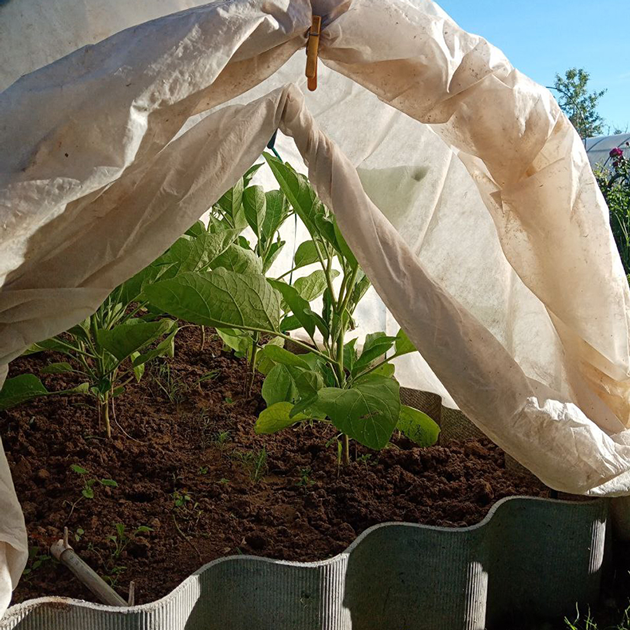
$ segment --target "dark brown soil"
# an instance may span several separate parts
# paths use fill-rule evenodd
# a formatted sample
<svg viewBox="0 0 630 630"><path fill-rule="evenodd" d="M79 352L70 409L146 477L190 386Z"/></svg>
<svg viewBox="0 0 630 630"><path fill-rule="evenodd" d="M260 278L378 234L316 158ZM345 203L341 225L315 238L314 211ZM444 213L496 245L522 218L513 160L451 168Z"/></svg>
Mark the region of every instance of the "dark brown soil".
<svg viewBox="0 0 630 630"><path fill-rule="evenodd" d="M403 441L377 454L358 447L356 461L346 467L338 467L335 432L327 425L302 426L271 436L256 436L252 430L258 412L263 408L259 376L251 398L242 393L248 376L244 362L223 351L219 340L211 335L204 351L200 351L200 329L189 327L178 333L175 358L158 362L117 401L113 440L106 440L98 424L93 399L83 396L42 398L0 414L0 429L34 550L27 573L14 595L14 603L42 595L62 595L94 600L90 593L62 566L47 557L49 545L69 526L73 548L100 574L109 577L124 597L131 579L136 583L136 603L144 603L165 595L204 563L226 555L244 553L289 560L311 561L325 559L341 552L366 528L389 520L455 527L480 522L495 501L511 495L548 496L549 490L534 479L506 470L502 451L486 440L421 449ZM47 363L66 359L47 353L16 360L11 367L11 376L26 372L38 373ZM117 558L112 537L117 523L124 524L130 542ZM51 391L78 384L66 375L43 375L42 379ZM93 500L81 496L85 479L114 479L118 487L95 484ZM75 464L90 472L84 476L70 469ZM139 526L151 527L152 531L134 534ZM211 371L215 378L196 382Z"/></svg>

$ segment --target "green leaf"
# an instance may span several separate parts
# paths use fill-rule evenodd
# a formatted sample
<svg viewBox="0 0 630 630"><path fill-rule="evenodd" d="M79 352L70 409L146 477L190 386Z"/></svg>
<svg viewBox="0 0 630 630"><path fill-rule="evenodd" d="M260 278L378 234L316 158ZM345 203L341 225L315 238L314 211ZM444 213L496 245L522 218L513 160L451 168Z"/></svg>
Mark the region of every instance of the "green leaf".
<svg viewBox="0 0 630 630"><path fill-rule="evenodd" d="M308 370L310 369L310 365L302 356L294 354L283 348L269 344L264 347L262 351L265 356L275 363L288 366L296 366Z"/></svg>
<svg viewBox="0 0 630 630"><path fill-rule="evenodd" d="M308 302L311 302L323 294L327 287L326 274L323 270L316 270L310 275L296 279L294 283L294 287L302 298ZM339 272L335 270L331 270L330 274L333 279L339 275Z"/></svg>
<svg viewBox="0 0 630 630"><path fill-rule="evenodd" d="M339 430L369 448L380 450L386 446L397 424L400 413L399 386L395 380L382 377L374 377L357 383L350 389L342 389L329 387L319 390L316 400L307 407L307 411L320 411L325 413Z"/></svg>
<svg viewBox="0 0 630 630"><path fill-rule="evenodd" d="M271 244L265 258L263 265L263 273L266 273L271 267L275 261L286 242L280 240Z"/></svg>
<svg viewBox="0 0 630 630"><path fill-rule="evenodd" d="M282 319L280 326L280 331L285 333L296 330L303 327L298 318L294 315L288 315Z"/></svg>
<svg viewBox="0 0 630 630"><path fill-rule="evenodd" d="M210 267L213 269L223 268L236 273L245 274L262 274L262 261L253 250L246 249L236 244L232 244L219 256L211 262Z"/></svg>
<svg viewBox="0 0 630 630"><path fill-rule="evenodd" d="M299 174L291 167L287 164L270 155L265 152L264 156L281 188L291 205L311 234L318 231L315 222L315 217L323 212L320 202L305 176Z"/></svg>
<svg viewBox="0 0 630 630"><path fill-rule="evenodd" d="M367 334L362 352L352 370L352 375L358 374L365 369L367 369L374 360L382 356L392 348L398 338L389 336L382 332Z"/></svg>
<svg viewBox="0 0 630 630"><path fill-rule="evenodd" d="M356 380L364 379L368 379L375 376L383 376L389 378L394 377L395 370L395 366L391 363L384 363L369 373L362 375L357 376Z"/></svg>
<svg viewBox="0 0 630 630"><path fill-rule="evenodd" d="M304 328L311 338L313 338L317 323L309 304L299 293L297 289L282 281L274 280L269 279L269 282L273 288L280 292L285 301L300 325Z"/></svg>
<svg viewBox="0 0 630 630"><path fill-rule="evenodd" d="M135 352L130 355L130 357L132 364L132 368L137 382L140 382L143 376L145 371L145 367L144 362L136 366L135 363L138 359L141 356L139 352Z"/></svg>
<svg viewBox="0 0 630 630"><path fill-rule="evenodd" d="M86 498L89 499L93 499L94 497L94 491L92 487L88 486L89 487L85 487L82 491L82 495Z"/></svg>
<svg viewBox="0 0 630 630"><path fill-rule="evenodd" d="M432 446L437 442L440 431L439 425L431 418L426 414L414 408L403 405L401 405L400 413L397 425L397 429L418 445L425 447Z"/></svg>
<svg viewBox="0 0 630 630"><path fill-rule="evenodd" d="M286 197L281 190L266 192L266 213L262 226L261 233L268 242L279 229L290 213L289 205Z"/></svg>
<svg viewBox="0 0 630 630"><path fill-rule="evenodd" d="M32 399L43 395L47 395L50 393L43 384L39 378L32 374L24 374L6 380L0 392L0 410L8 409Z"/></svg>
<svg viewBox="0 0 630 630"><path fill-rule="evenodd" d="M416 348L410 340L404 330L401 328L396 336L395 349L396 354L399 356L410 353L416 352Z"/></svg>
<svg viewBox="0 0 630 630"><path fill-rule="evenodd" d="M294 379L300 398L305 399L309 399L316 395L318 391L324 387L324 382L321 374L313 371L300 371L295 377Z"/></svg>
<svg viewBox="0 0 630 630"><path fill-rule="evenodd" d="M111 479L100 479L100 484L104 486L117 488L118 484L115 480Z"/></svg>
<svg viewBox="0 0 630 630"><path fill-rule="evenodd" d="M227 347L245 356L249 354L253 341L251 334L245 331L241 331L233 329L218 329L217 327L216 331L219 336Z"/></svg>
<svg viewBox="0 0 630 630"><path fill-rule="evenodd" d="M166 356L170 357L174 357L174 339L179 330L179 328L173 320L161 320L164 321L171 321L174 327L168 336L159 343L152 349L144 353L132 358L132 364L134 369L142 367L146 363L158 357ZM136 373L137 380L141 380L140 379Z"/></svg>
<svg viewBox="0 0 630 630"><path fill-rule="evenodd" d="M294 267L299 268L318 262L319 258L317 252L317 248L313 240L307 240L299 245L295 253L294 260ZM325 256L326 252L322 252L322 255Z"/></svg>
<svg viewBox="0 0 630 630"><path fill-rule="evenodd" d="M118 289L117 299L125 306L132 302L140 300L144 288L159 278L172 267L173 263L164 259L158 260L143 269L120 285ZM82 324L71 329L70 331L73 335L86 340L88 334L89 327ZM80 327L83 327L83 335L81 332Z"/></svg>
<svg viewBox="0 0 630 630"><path fill-rule="evenodd" d="M253 186L245 189L243 195L243 205L246 220L256 235L260 238L262 228L266 214L266 196L264 190L261 186Z"/></svg>
<svg viewBox="0 0 630 630"><path fill-rule="evenodd" d="M295 402L299 395L294 376L299 368L287 366L282 364L277 364L269 373L265 379L262 388L262 396L269 407L279 402Z"/></svg>
<svg viewBox="0 0 630 630"><path fill-rule="evenodd" d="M135 534L136 533L146 533L155 531L153 529L153 528L146 526L139 526L136 530Z"/></svg>
<svg viewBox="0 0 630 630"><path fill-rule="evenodd" d="M249 168L246 172L243 177L244 185L248 186L250 182L253 178L256 173L263 165L263 163L258 163L260 164L255 164Z"/></svg>
<svg viewBox="0 0 630 630"><path fill-rule="evenodd" d="M335 219L334 224L334 231L337 243L338 249L352 270L358 268L358 262L352 251L347 244L339 228L337 223Z"/></svg>
<svg viewBox="0 0 630 630"><path fill-rule="evenodd" d="M352 370L357 358L357 351L355 347L357 342L356 337L344 344L343 354L344 362L344 367L349 370Z"/></svg>
<svg viewBox="0 0 630 630"><path fill-rule="evenodd" d="M351 313L353 312L358 304L367 292L371 285L369 280L361 270L358 275L357 280L350 297L348 308Z"/></svg>
<svg viewBox="0 0 630 630"><path fill-rule="evenodd" d="M267 330L277 330L280 318L280 294L271 287L264 276L237 273L221 268L211 272L202 274L182 274L172 279L156 283L147 289L147 294L152 302L160 308L174 316L196 324L223 328L246 327Z"/></svg>
<svg viewBox="0 0 630 630"><path fill-rule="evenodd" d="M83 475L88 473L88 471L84 468L76 464L74 464L70 467L73 472Z"/></svg>
<svg viewBox="0 0 630 630"><path fill-rule="evenodd" d="M69 389L52 392L49 393L57 395L63 395L84 394L89 393L90 389L90 383L85 382L77 386Z"/></svg>
<svg viewBox="0 0 630 630"><path fill-rule="evenodd" d="M297 413L293 418L289 415L293 405L289 402L279 402L264 410L259 416L255 425L255 432L258 434L271 434L291 426L296 423L307 419L309 417Z"/></svg>
<svg viewBox="0 0 630 630"><path fill-rule="evenodd" d="M46 351L56 351L61 352L67 354L68 352L66 348L60 344L56 338L52 338L31 345L21 356L27 356L41 352Z"/></svg>
<svg viewBox="0 0 630 630"><path fill-rule="evenodd" d="M197 220L185 233L185 234L194 238L206 233L206 228L204 223L201 220Z"/></svg>
<svg viewBox="0 0 630 630"><path fill-rule="evenodd" d="M171 248L170 254L174 262L178 263L178 268L180 273L191 271L200 271L206 269L210 264L213 261L231 247L238 234L238 230L232 229L226 229L213 233L205 233L196 239L190 240L179 239Z"/></svg>
<svg viewBox="0 0 630 630"><path fill-rule="evenodd" d="M231 221L233 228L240 230L244 229L247 225L242 206L243 193L245 184L243 177L239 181L220 198L217 204L225 215L227 215Z"/></svg>
<svg viewBox="0 0 630 630"><path fill-rule="evenodd" d="M100 329L96 333L98 343L120 361L122 361L133 353L138 351L149 343L170 332L174 324L172 320L167 319L154 322L144 322L137 320L131 320L110 330Z"/></svg>
<svg viewBox="0 0 630 630"><path fill-rule="evenodd" d="M48 365L41 369L41 373L46 374L58 374L70 372L74 371L71 365L67 362L56 362Z"/></svg>

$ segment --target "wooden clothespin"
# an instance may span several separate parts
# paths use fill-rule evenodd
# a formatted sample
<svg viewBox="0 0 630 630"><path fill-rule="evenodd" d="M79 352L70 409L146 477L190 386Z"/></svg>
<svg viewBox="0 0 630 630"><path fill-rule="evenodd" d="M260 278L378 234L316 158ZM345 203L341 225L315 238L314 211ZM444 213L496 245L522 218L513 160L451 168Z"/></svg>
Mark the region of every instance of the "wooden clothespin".
<svg viewBox="0 0 630 630"><path fill-rule="evenodd" d="M308 89L313 92L317 87L317 77L318 55L322 19L321 16L313 15L311 28L308 33L307 52L306 75L308 79Z"/></svg>

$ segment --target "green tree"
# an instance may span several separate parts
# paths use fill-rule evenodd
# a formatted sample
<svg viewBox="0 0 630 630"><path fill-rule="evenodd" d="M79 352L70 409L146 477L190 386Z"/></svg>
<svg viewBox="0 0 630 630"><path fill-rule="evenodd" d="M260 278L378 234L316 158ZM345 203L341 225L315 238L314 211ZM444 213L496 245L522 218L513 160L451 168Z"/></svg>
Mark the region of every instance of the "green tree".
<svg viewBox="0 0 630 630"><path fill-rule="evenodd" d="M563 78L557 73L553 89L559 93L559 105L583 139L604 134L604 120L597 111L598 103L607 90L590 92L587 88L591 76L583 69L572 68L567 70Z"/></svg>

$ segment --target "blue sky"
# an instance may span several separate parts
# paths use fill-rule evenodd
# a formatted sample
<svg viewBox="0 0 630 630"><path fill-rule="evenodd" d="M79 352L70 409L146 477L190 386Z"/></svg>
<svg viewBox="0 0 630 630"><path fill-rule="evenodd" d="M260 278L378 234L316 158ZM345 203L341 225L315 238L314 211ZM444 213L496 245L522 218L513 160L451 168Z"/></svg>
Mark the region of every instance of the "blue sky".
<svg viewBox="0 0 630 630"><path fill-rule="evenodd" d="M438 4L465 30L481 35L504 52L515 67L536 81L546 86L552 86L556 72L562 74L570 67L585 68L591 75L590 90L609 89L600 103L599 111L608 125L630 131L630 49L628 42L630 27L630 0L528 0L522 3L511 0L438 0Z"/></svg>

